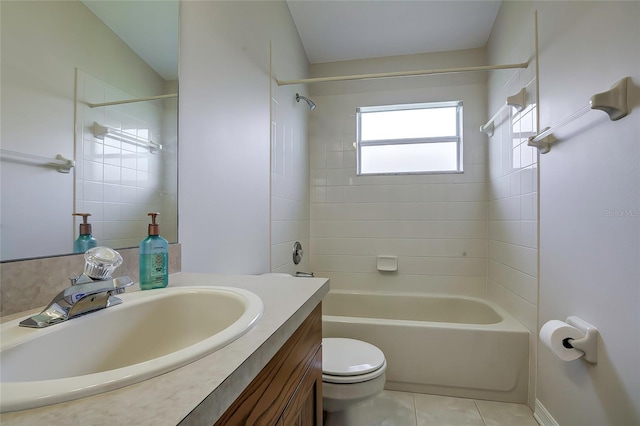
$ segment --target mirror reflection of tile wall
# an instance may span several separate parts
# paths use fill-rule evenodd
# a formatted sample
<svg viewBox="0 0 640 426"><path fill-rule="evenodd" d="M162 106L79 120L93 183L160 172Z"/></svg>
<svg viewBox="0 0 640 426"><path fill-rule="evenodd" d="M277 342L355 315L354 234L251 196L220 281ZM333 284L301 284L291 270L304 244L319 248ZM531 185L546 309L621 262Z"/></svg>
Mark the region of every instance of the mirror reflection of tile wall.
<svg viewBox="0 0 640 426"><path fill-rule="evenodd" d="M172 242L177 241L177 169L171 165L176 163L177 99L142 102L95 108L90 108L86 103L97 103L136 98L81 70L77 71L77 117L76 154L75 211L92 214L88 221L92 224L93 236L98 240L98 244L116 248L123 247L136 247L147 234L148 212L160 212L161 236ZM155 143L162 145L162 149L152 149L116 136L95 137L93 129L94 123L114 129L135 137L151 140ZM76 239L81 219L77 218L73 237Z"/></svg>
<svg viewBox="0 0 640 426"><path fill-rule="evenodd" d="M151 161L140 156L140 152L116 147L93 142L94 156L86 159L81 143L76 157L76 141L83 141L84 125L75 126L76 115L86 116L88 105L74 102L77 95L97 95L95 101L152 96L178 92L178 80L173 74L163 77L155 71L81 1L1 1L0 5L2 20L0 28L2 43L1 101L2 105L2 149L52 160L58 155L77 161L78 166L71 169L70 173L59 173L53 168L27 162L6 160L2 155L0 202L0 261L10 261L71 253L79 225L70 214L86 206L76 205L77 199L94 203L107 199L109 206L90 206L97 240L118 247L135 247L146 231L147 212L131 211L133 207L149 201L162 212L161 232L169 241L176 242L177 205L175 198L177 169L176 154L177 100L146 102L136 105L93 109L90 113L110 117L120 115L117 126L135 126L136 132L148 125L152 132L158 133L167 149ZM165 8L169 1L139 2L89 2L94 6ZM145 173L166 172L174 177L161 182L149 178L144 184ZM76 192L76 179L85 180L85 172L89 175L87 191ZM97 77L90 85L88 74L81 74L81 93L77 93L76 75L79 70ZM150 10L144 17L158 26ZM170 46L160 44L164 53L171 52ZM135 229L133 234L125 235L124 227ZM102 174L110 180L106 183L97 180ZM174 14L177 21L177 3L174 3ZM164 32L172 32L168 27L160 26ZM123 224L123 220L140 222ZM177 31L173 34L177 44Z"/></svg>

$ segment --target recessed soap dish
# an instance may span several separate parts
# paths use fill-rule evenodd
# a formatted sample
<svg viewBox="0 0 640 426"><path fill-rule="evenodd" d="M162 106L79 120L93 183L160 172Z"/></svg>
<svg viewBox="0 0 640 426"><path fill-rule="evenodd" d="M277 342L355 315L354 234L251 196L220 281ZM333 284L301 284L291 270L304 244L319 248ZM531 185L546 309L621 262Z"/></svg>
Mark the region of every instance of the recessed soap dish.
<svg viewBox="0 0 640 426"><path fill-rule="evenodd" d="M378 271L382 271L386 272L393 271L398 271L398 261L397 256L381 255L377 255L377 267Z"/></svg>

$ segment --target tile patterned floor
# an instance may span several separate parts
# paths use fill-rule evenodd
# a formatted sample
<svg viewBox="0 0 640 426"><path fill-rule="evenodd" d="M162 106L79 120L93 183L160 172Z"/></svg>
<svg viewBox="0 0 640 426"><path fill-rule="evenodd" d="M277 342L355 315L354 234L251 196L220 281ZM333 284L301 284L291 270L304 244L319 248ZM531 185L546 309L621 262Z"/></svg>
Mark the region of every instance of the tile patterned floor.
<svg viewBox="0 0 640 426"><path fill-rule="evenodd" d="M391 391L383 391L380 395L368 401L363 402L344 413L329 413L324 426L504 426L539 426L527 405L457 398L442 396Z"/></svg>

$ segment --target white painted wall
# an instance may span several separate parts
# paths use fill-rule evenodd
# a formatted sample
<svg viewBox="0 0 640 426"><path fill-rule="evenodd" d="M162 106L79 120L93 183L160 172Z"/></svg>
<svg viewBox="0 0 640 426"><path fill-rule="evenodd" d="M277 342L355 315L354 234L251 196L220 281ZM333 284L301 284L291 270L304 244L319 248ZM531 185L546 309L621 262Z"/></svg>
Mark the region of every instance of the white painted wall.
<svg viewBox="0 0 640 426"><path fill-rule="evenodd" d="M640 2L504 2L494 29L495 44L490 45L489 54L520 56L519 41L522 37L522 28L528 28L535 9L539 12L540 74L539 111L541 128L555 124L587 103L591 95L604 91L624 76L632 77L629 104L632 108L630 116L612 123L603 112L593 111L554 134L561 140L539 159L540 260L537 328L549 320L575 315L599 328L598 362L595 366L579 360L568 363L557 360L545 346L538 346L536 399L560 425L634 425L640 423L640 203L640 125L639 112L640 52L637 47L640 36ZM491 86L491 100L499 96L497 86ZM538 405L535 412L542 414L544 410Z"/></svg>
<svg viewBox="0 0 640 426"><path fill-rule="evenodd" d="M272 269L290 271L282 254L289 241L307 240L305 201L299 181L305 179L306 170L305 147L306 124L301 106L292 104L293 98L289 90L272 89L270 78L270 41L274 46L274 72L299 76L305 73L307 61L285 2L205 2L187 1L181 3L180 114L179 138L180 142L180 237L183 253L183 270L228 273L264 273ZM270 131L273 122L275 130L282 129L283 139L276 134L274 141L274 171L272 176ZM293 162L281 169L277 160L280 156ZM280 107L271 115L272 98ZM271 194L270 179L273 175L275 183ZM273 232L270 219L273 202Z"/></svg>
<svg viewBox="0 0 640 426"><path fill-rule="evenodd" d="M1 148L54 159L57 154L74 159L74 79L76 66L120 89L136 96L147 96L162 93L164 81L79 1L2 1L1 6L2 49L1 94L2 121L1 136ZM2 188L1 195L1 260L68 253L72 252L75 226L73 217L75 168L68 174L60 174L53 169L15 163L3 160L1 167Z"/></svg>
<svg viewBox="0 0 640 426"><path fill-rule="evenodd" d="M559 4L542 2L539 7L540 39L540 123L544 127L579 109L593 94L604 91L623 76L631 76L633 83L629 104L633 109L629 116L618 122L611 122L601 111L595 111L556 134L562 141L540 160L540 299L539 326L551 319L563 319L574 314L599 328L599 361L596 367L580 361L568 364L560 362L542 347L539 352L538 398L560 424L640 424L640 98L637 87L640 83L640 2L563 2Z"/></svg>
<svg viewBox="0 0 640 426"><path fill-rule="evenodd" d="M485 296L487 237L486 140L476 129L486 120L485 75L468 74L384 80L317 84L311 87L311 94L318 107L311 116L311 267L317 275L331 278L332 288L413 291ZM354 145L356 138L355 112L357 107L462 99L464 110L464 173L396 176L356 176L356 157ZM484 49L311 65L311 76L355 74L484 64L485 54ZM376 268L376 255L398 255L398 273L379 272Z"/></svg>

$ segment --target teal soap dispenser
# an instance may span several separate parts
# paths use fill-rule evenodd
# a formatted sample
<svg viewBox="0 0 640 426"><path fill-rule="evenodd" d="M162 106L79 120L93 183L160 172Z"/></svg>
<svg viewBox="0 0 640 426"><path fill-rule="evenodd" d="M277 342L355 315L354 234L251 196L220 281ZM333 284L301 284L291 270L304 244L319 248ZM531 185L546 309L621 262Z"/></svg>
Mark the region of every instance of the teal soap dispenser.
<svg viewBox="0 0 640 426"><path fill-rule="evenodd" d="M88 223L88 216L92 215L89 213L72 213L73 216L83 216L83 222L79 226L79 234L78 238L74 241L73 252L76 253L84 253L88 250L97 246L97 241L92 235L92 229L91 224Z"/></svg>
<svg viewBox="0 0 640 426"><path fill-rule="evenodd" d="M139 249L139 280L140 288L144 290L167 287L168 283L168 241L159 236L159 226L156 222L156 218L160 213L152 212L147 214L151 217L152 223L148 225L148 237L141 241Z"/></svg>

